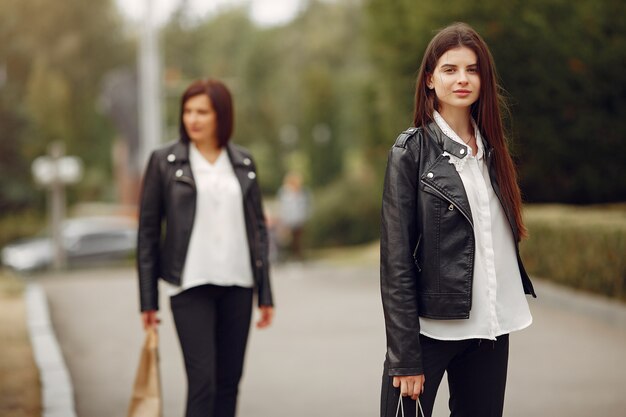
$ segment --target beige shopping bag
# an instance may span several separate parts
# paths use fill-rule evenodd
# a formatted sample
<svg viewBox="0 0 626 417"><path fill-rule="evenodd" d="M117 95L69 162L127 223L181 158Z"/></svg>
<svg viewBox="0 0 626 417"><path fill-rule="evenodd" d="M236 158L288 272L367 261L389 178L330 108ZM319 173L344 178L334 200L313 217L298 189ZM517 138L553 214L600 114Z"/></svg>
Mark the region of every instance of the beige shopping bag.
<svg viewBox="0 0 626 417"><path fill-rule="evenodd" d="M146 338L142 350L128 413L128 417L161 417L162 404L158 360L158 336L156 328L152 328L146 331Z"/></svg>

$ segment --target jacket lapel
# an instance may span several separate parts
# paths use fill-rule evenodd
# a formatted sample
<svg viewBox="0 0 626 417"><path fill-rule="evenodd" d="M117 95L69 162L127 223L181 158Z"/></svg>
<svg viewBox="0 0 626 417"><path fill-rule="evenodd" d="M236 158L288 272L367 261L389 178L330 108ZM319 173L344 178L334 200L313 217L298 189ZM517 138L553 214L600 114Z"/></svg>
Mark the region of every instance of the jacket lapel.
<svg viewBox="0 0 626 417"><path fill-rule="evenodd" d="M427 186L430 187L464 213L467 218L473 223L471 211L468 199L463 184L459 175L453 165L449 163L449 157L441 155L422 173L420 180Z"/></svg>
<svg viewBox="0 0 626 417"><path fill-rule="evenodd" d="M229 142L226 146L227 151L236 176L240 184L242 191L242 195L245 196L249 190L256 176L250 158L245 155L234 145Z"/></svg>
<svg viewBox="0 0 626 417"><path fill-rule="evenodd" d="M174 168L174 181L185 183L191 185L195 190L195 183L189 160L189 145L179 141L173 145L170 153L166 156L168 163Z"/></svg>
<svg viewBox="0 0 626 417"><path fill-rule="evenodd" d="M424 170L420 178L421 182L435 190L439 194L450 202L463 212L473 225L472 216L468 198L463 184L459 174L451 163L448 156L444 156L442 152L431 165ZM461 159L467 157L466 148L445 135L433 121L427 126L436 144L442 150Z"/></svg>

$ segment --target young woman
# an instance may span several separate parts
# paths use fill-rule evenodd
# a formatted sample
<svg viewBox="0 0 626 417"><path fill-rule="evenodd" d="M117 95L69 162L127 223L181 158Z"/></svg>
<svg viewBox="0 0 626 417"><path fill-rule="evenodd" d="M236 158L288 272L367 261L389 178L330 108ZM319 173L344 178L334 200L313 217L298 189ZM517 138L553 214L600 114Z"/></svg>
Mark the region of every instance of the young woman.
<svg viewBox="0 0 626 417"><path fill-rule="evenodd" d="M507 371L509 333L529 326L533 322L524 293L536 295L519 255L518 243L526 234L521 215L521 198L514 165L504 139L494 63L484 40L468 24L456 23L441 30L428 45L417 77L414 125L399 136L390 151L383 193L381 243L381 289L387 336L387 349L382 386L381 416L395 416L402 395L405 415L415 415L418 397L426 417L431 415L436 393L444 372L448 375L451 416L493 417L502 415Z"/></svg>
<svg viewBox="0 0 626 417"><path fill-rule="evenodd" d="M185 362L188 385L186 417L231 417L235 415L237 397L251 317L253 288L256 292L261 315L257 327L263 328L272 324L273 306L268 269L268 242L260 192L255 166L251 156L246 150L229 142L233 127L233 110L230 92L222 82L211 79L193 82L182 95L180 119L180 141L152 152L144 177L141 200L137 257L142 317L145 328L158 325L158 278L167 282L172 311Z"/></svg>

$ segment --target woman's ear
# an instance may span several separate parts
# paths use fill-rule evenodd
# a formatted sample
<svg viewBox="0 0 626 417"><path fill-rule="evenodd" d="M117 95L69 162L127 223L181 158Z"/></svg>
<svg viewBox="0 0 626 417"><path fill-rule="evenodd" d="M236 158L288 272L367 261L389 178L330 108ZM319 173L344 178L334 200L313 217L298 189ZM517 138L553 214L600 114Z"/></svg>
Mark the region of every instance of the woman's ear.
<svg viewBox="0 0 626 417"><path fill-rule="evenodd" d="M426 78L426 84L428 88L428 89L433 90L434 88L434 84L432 80L433 76L432 74L428 74Z"/></svg>

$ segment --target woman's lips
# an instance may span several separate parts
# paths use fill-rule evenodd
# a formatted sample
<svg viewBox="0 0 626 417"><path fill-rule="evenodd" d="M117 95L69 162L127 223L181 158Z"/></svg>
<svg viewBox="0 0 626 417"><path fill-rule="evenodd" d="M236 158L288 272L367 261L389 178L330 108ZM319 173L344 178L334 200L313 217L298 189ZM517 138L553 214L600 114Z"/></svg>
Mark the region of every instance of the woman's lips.
<svg viewBox="0 0 626 417"><path fill-rule="evenodd" d="M453 93L458 96L465 97L471 94L471 91L467 90L457 90L453 91Z"/></svg>

